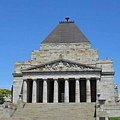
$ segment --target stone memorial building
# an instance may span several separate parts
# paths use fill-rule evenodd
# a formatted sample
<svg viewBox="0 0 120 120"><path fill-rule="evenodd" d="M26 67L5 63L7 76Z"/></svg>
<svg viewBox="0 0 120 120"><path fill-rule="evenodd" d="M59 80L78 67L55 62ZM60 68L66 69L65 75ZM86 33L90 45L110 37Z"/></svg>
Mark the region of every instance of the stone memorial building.
<svg viewBox="0 0 120 120"><path fill-rule="evenodd" d="M32 51L31 59L30 61L20 62L15 63L14 73L13 74L14 78L13 87L13 103L16 103L19 98L20 93L24 102L28 102L37 103L41 102L45 103L50 102L95 102L99 94L101 98L105 98L107 102L114 102L114 77L113 60L100 60L98 54L98 50L91 48L91 43L75 24L73 21L67 21L65 22L60 22L59 24L43 41L40 46L40 50L36 50Z"/></svg>
<svg viewBox="0 0 120 120"><path fill-rule="evenodd" d="M93 103L100 99L108 103L115 103L115 99L117 96L117 92L115 95L114 78L114 73L113 62L111 59L99 60L98 50L91 47L91 43L86 37L80 30L73 21L69 21L69 18L66 18L66 21L60 22L56 28L44 39L40 45L40 50L33 50L31 56L31 60L22 62L16 62L13 75L14 79L13 84L13 103L17 103L20 96L24 103L84 103Z"/></svg>

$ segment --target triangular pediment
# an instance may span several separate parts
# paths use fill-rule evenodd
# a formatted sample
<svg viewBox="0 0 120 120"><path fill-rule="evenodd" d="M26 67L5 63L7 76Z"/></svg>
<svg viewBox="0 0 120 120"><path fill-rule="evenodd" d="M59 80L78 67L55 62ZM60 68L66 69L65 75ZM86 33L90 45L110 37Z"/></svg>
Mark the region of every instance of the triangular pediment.
<svg viewBox="0 0 120 120"><path fill-rule="evenodd" d="M40 72L45 71L82 71L87 70L85 71L98 70L102 70L99 68L95 67L79 63L63 59L60 59L56 60L43 64L30 67L21 71L24 71L22 72L27 71L31 71L35 72L36 71Z"/></svg>

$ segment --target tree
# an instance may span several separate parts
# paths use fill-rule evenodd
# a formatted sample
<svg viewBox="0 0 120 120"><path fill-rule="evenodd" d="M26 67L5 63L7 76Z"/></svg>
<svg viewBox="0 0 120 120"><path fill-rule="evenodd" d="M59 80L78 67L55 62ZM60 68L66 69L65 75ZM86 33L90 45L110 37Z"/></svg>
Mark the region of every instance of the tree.
<svg viewBox="0 0 120 120"><path fill-rule="evenodd" d="M0 89L0 104L3 104L4 102L3 96L4 98L5 96L8 97L6 96L11 95L11 91L7 89Z"/></svg>

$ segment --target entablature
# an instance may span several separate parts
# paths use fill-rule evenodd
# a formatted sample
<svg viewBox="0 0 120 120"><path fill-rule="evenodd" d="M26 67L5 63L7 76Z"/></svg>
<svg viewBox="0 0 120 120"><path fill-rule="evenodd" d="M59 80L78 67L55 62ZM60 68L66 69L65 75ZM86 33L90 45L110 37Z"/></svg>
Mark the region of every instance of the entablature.
<svg viewBox="0 0 120 120"><path fill-rule="evenodd" d="M60 71L62 72L57 71L55 72L30 72L32 73L28 72L29 73L25 72L23 74L23 79L34 79L35 78L39 79L43 78L41 79L53 78L54 79L63 78L67 79L68 78L77 78L75 79L84 78L99 78L100 80L101 76L101 75L99 71L93 72L89 72L91 71L87 72L73 71Z"/></svg>

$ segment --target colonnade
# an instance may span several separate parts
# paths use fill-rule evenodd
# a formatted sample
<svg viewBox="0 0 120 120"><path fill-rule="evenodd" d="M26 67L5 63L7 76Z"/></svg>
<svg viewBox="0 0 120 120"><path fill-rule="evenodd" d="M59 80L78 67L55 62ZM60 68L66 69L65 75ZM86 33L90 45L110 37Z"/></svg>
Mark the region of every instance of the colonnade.
<svg viewBox="0 0 120 120"><path fill-rule="evenodd" d="M97 87L99 82L99 79L92 79L88 78L82 79L72 79L68 78L70 79L52 79L52 83L50 79L34 79L28 80L30 79L24 80L23 81L23 101L26 102L30 102L35 103L40 102L44 103L51 102L55 103L62 102L78 102L76 103L83 102L95 102L97 97L97 93L99 92L99 87ZM40 100L38 98L39 96ZM41 80L41 84L40 82ZM40 87L42 88L39 88Z"/></svg>

